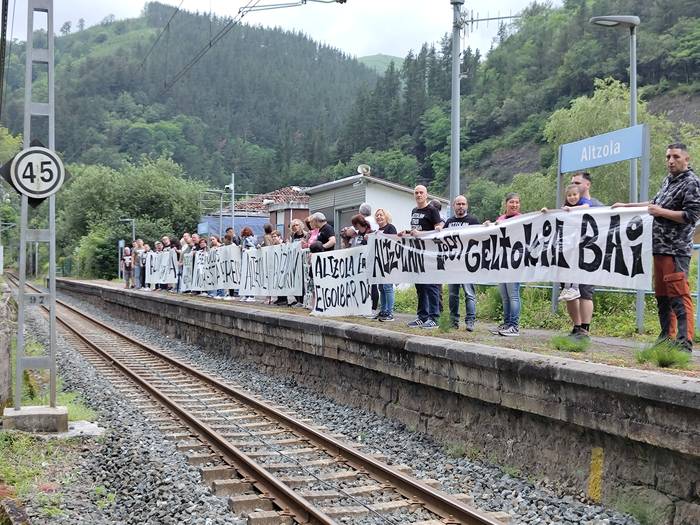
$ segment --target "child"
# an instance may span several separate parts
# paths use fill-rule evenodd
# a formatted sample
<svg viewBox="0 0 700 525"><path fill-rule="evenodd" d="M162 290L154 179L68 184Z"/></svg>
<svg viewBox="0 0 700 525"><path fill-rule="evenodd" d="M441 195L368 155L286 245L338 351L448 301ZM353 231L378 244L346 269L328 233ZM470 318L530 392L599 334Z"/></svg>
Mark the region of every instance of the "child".
<svg viewBox="0 0 700 525"><path fill-rule="evenodd" d="M582 197L579 186L575 184L571 184L566 187L565 193L566 197L566 203L563 207L564 210L569 211L573 209L590 207L592 200ZM564 283L559 296L559 301L571 301L579 298L580 294L578 284L574 283ZM547 212L547 208L543 208L543 212Z"/></svg>

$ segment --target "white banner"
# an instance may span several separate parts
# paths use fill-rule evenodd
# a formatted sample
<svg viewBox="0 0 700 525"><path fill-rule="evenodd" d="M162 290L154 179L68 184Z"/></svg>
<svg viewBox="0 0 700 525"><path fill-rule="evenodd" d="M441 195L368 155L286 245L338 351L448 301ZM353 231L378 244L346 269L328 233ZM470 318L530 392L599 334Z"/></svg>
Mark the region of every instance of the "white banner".
<svg viewBox="0 0 700 525"><path fill-rule="evenodd" d="M241 275L239 291L240 295L283 296L290 295L297 296L302 294L302 251L298 243L293 244L284 244L255 249L250 249L243 252L241 262Z"/></svg>
<svg viewBox="0 0 700 525"><path fill-rule="evenodd" d="M146 267L145 265L146 275L145 282L149 284L173 284L177 283L178 264L177 258L177 254L175 250L166 250L168 251L156 252L151 251L146 254Z"/></svg>
<svg viewBox="0 0 700 525"><path fill-rule="evenodd" d="M316 300L312 315L325 316L369 315L371 311L371 299L370 286L367 280L366 245L352 248L323 253L313 254L311 261L313 273L313 280Z"/></svg>
<svg viewBox="0 0 700 525"><path fill-rule="evenodd" d="M652 272L651 217L644 208L582 208L569 212L559 210L546 213L531 213L512 218L493 226L467 226L417 237L376 234L369 238L367 259L370 263L368 274L370 283L492 283L515 282L567 282L635 289L650 289Z"/></svg>

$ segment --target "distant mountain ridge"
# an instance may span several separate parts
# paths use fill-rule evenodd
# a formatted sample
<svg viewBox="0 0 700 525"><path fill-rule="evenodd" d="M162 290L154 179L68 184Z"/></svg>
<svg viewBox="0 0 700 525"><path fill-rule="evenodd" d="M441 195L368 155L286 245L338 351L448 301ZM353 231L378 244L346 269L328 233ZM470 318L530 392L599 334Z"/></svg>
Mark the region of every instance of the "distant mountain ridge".
<svg viewBox="0 0 700 525"><path fill-rule="evenodd" d="M384 54L376 54L357 58L357 60L361 63L374 70L379 74L383 74L389 66L389 64L393 61L397 69L401 69L403 62L403 58Z"/></svg>

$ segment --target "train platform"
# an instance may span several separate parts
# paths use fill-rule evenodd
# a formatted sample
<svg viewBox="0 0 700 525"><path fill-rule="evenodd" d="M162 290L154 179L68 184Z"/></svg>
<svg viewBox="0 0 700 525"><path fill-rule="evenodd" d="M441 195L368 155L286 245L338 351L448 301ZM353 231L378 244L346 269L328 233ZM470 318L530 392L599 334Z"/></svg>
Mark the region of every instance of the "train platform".
<svg viewBox="0 0 700 525"><path fill-rule="evenodd" d="M496 322L477 320L474 331L467 332L462 320L458 329L442 331L438 328L430 329L408 328L407 323L415 319L415 315L404 313L395 313L395 322L383 322L358 316L326 318L313 317L307 309L270 305L260 297L253 302L223 301L204 296L189 294L176 294L164 291L134 291L144 294L166 295L201 302L217 304L225 308L234 306L274 312L278 315L305 316L320 320L325 319L354 323L363 326L380 328L408 334L417 334L454 341L480 344L530 352L543 355L565 357L582 361L700 378L700 348L694 347L689 366L684 368L659 367L651 363L639 363L636 356L638 352L651 345L650 337L629 338L591 335L589 346L582 352L557 350L551 340L557 336L566 336L566 332L522 327L518 337L504 337L491 332L497 327ZM92 280L87 282L122 289L121 281Z"/></svg>

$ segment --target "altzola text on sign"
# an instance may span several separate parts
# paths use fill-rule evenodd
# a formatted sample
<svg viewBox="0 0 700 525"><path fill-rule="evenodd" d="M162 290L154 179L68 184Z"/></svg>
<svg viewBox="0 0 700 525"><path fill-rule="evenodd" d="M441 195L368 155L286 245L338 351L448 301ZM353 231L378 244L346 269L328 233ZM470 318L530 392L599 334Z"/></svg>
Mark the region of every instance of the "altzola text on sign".
<svg viewBox="0 0 700 525"><path fill-rule="evenodd" d="M642 157L644 149L644 139L645 123L635 126L626 128L566 144L561 147L560 168L561 173L573 172L621 161Z"/></svg>

